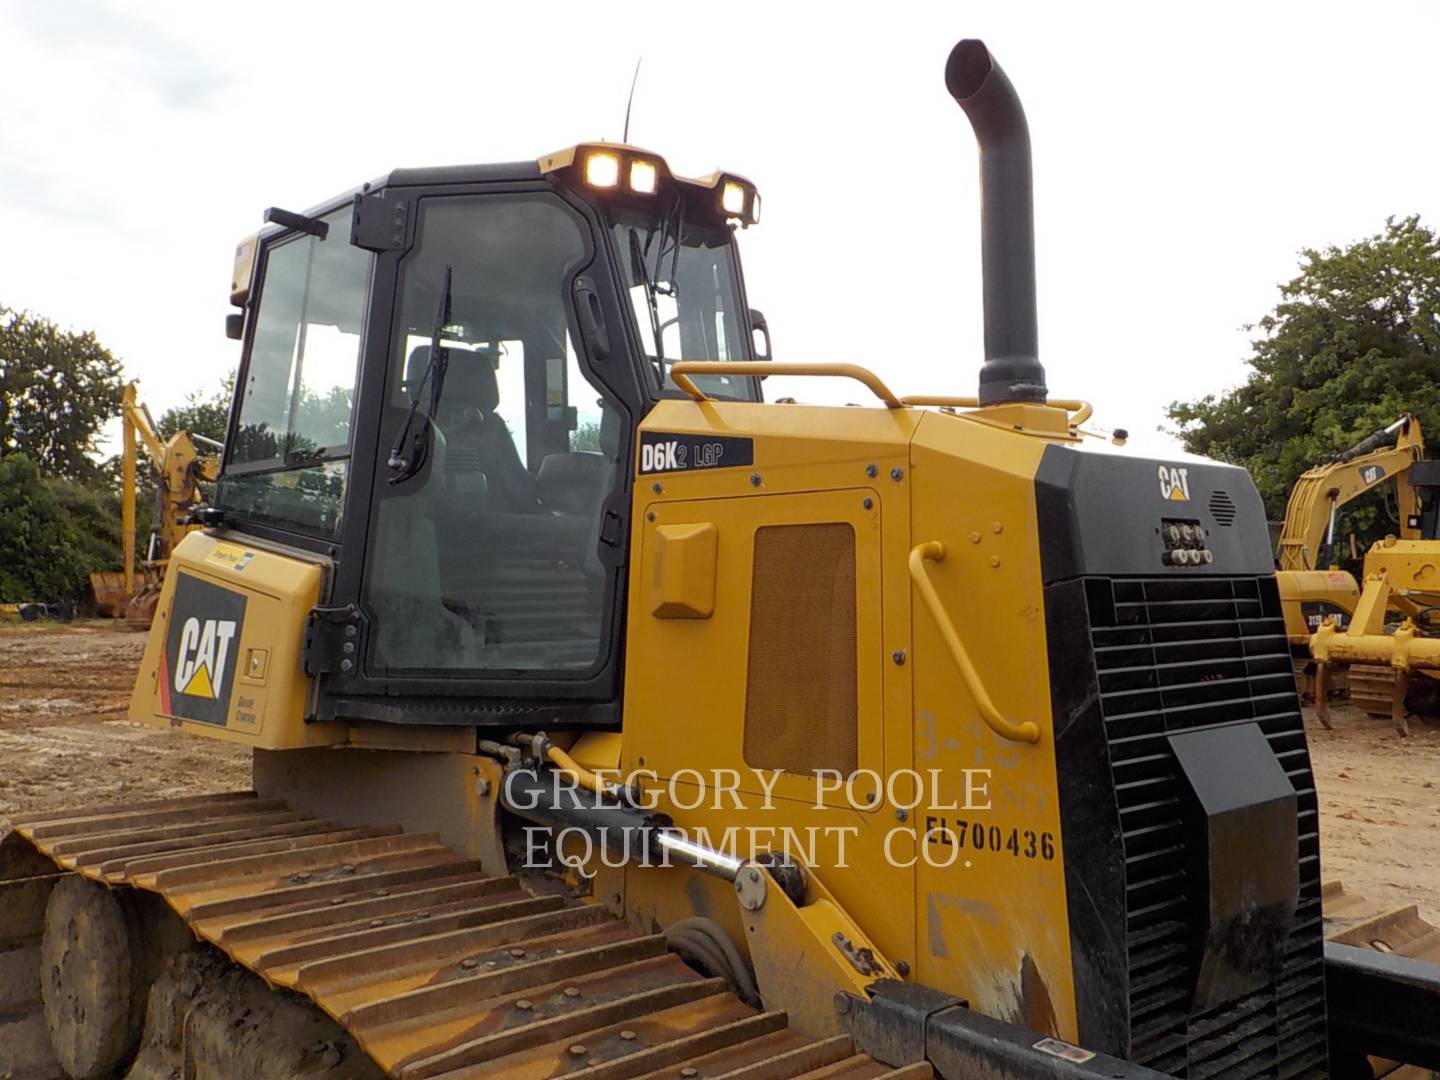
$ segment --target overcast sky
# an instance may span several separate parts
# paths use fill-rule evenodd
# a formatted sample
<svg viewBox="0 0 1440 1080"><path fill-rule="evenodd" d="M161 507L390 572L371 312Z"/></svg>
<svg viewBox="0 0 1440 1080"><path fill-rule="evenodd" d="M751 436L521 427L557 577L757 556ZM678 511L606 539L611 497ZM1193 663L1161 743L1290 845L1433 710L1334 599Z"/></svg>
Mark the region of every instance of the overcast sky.
<svg viewBox="0 0 1440 1080"><path fill-rule="evenodd" d="M1164 404L1221 390L1243 379L1249 323L1269 310L1303 247L1345 243L1380 230L1386 216L1413 213L1440 223L1440 142L1434 136L1440 3L1052 4L546 3L201 3L194 0L0 0L0 301L98 334L122 359L156 414L193 390L214 388L239 351L222 335L233 249L270 204L299 210L397 166L526 159L585 138L620 138L632 67L643 56L630 136L684 174L724 167L754 179L764 199L764 222L741 236L751 302L767 314L779 359L855 361L875 369L899 392L972 394L982 346L975 146L968 125L943 88L943 61L959 37L983 37L1021 92L1035 149L1041 355L1053 394L1093 399L1099 428L1127 427L1140 445L1163 446ZM863 400L860 388L772 378L766 392L814 400Z"/></svg>

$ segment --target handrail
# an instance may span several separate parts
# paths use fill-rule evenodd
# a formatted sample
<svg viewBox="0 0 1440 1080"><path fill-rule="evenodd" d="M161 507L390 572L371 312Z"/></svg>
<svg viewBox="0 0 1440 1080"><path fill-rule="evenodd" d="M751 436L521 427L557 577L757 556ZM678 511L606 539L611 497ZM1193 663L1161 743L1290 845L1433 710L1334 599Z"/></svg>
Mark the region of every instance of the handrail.
<svg viewBox="0 0 1440 1080"><path fill-rule="evenodd" d="M912 581L936 625L982 718L994 733L1010 741L1037 743L1041 737L1039 727L1032 720L1016 724L1005 718L996 707L985 689L970 657L942 604L925 566L926 561L942 561L945 556L944 545L937 541L927 541L914 547L909 556L909 570Z"/></svg>
<svg viewBox="0 0 1440 1080"><path fill-rule="evenodd" d="M767 375L824 376L850 378L862 383L888 407L894 409L910 406L929 406L963 408L979 408L978 398L962 396L920 395L897 396L874 372L856 364L821 362L814 363L775 361L708 361L680 360L668 370L676 386L697 402L712 399L690 379L689 375ZM1075 414L1068 421L1070 426L1077 426L1093 416L1093 406L1088 402L1077 399L1051 399L1045 405Z"/></svg>
<svg viewBox="0 0 1440 1080"><path fill-rule="evenodd" d="M874 373L858 365L843 363L810 363L766 361L703 361L683 360L674 364L669 370L676 386L696 401L710 400L707 394L693 383L688 375L764 375L827 376L849 378L862 383L889 408L900 409L906 404Z"/></svg>
<svg viewBox="0 0 1440 1080"><path fill-rule="evenodd" d="M979 408L978 398L971 396L908 395L901 398L902 403L909 406L928 406L958 408ZM1088 402L1078 399L1051 399L1044 403L1046 407L1061 409L1076 414L1068 419L1069 426L1075 427L1089 419L1093 414L1093 406Z"/></svg>

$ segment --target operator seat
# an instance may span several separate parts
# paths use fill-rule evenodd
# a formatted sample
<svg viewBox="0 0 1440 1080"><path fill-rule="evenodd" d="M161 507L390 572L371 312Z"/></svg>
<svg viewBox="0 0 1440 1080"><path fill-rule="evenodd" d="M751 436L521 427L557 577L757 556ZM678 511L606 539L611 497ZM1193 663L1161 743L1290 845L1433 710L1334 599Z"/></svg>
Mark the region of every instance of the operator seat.
<svg viewBox="0 0 1440 1080"><path fill-rule="evenodd" d="M453 490L461 505L451 505L450 510L459 512L488 510L509 513L539 513L540 505L536 481L523 464L505 420L497 413L499 390L492 352L460 349L451 347L437 418L447 437L446 487ZM428 358L429 346L418 346L408 359L410 371L423 370ZM483 476L483 483L476 484L474 476Z"/></svg>

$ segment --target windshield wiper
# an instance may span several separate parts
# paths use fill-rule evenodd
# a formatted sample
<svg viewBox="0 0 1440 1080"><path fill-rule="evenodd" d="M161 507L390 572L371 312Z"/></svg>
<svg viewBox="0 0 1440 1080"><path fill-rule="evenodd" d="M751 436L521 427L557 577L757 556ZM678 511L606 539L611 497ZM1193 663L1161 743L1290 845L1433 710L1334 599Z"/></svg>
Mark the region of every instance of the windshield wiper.
<svg viewBox="0 0 1440 1080"><path fill-rule="evenodd" d="M644 253L636 230L632 227L628 231L632 263L632 272L638 273L644 290L655 349L656 371L658 387L663 390L665 377L665 361L657 298L657 285L651 278Z"/></svg>
<svg viewBox="0 0 1440 1080"><path fill-rule="evenodd" d="M433 327L425 370L412 393L410 411L390 451L387 465L398 473L388 481L392 485L400 483L414 476L424 464L428 455L430 426L439 404L448 362L448 351L439 345L444 329L451 317L451 293L452 267L447 265L444 273L440 298ZM423 428L412 435L411 430L427 381L430 385L430 399ZM408 454L403 452L409 439Z"/></svg>

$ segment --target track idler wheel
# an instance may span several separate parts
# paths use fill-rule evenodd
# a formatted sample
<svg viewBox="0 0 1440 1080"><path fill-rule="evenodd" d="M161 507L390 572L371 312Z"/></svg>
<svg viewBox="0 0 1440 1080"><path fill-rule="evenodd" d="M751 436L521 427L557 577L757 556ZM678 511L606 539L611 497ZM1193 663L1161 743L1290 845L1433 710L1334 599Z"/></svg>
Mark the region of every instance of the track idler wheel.
<svg viewBox="0 0 1440 1080"><path fill-rule="evenodd" d="M139 921L124 896L73 873L57 881L48 901L41 947L41 987L46 1025L55 1053L68 1075L76 1080L91 1080L111 1074L129 1061L138 1047L150 979L145 977L146 962L140 942Z"/></svg>

